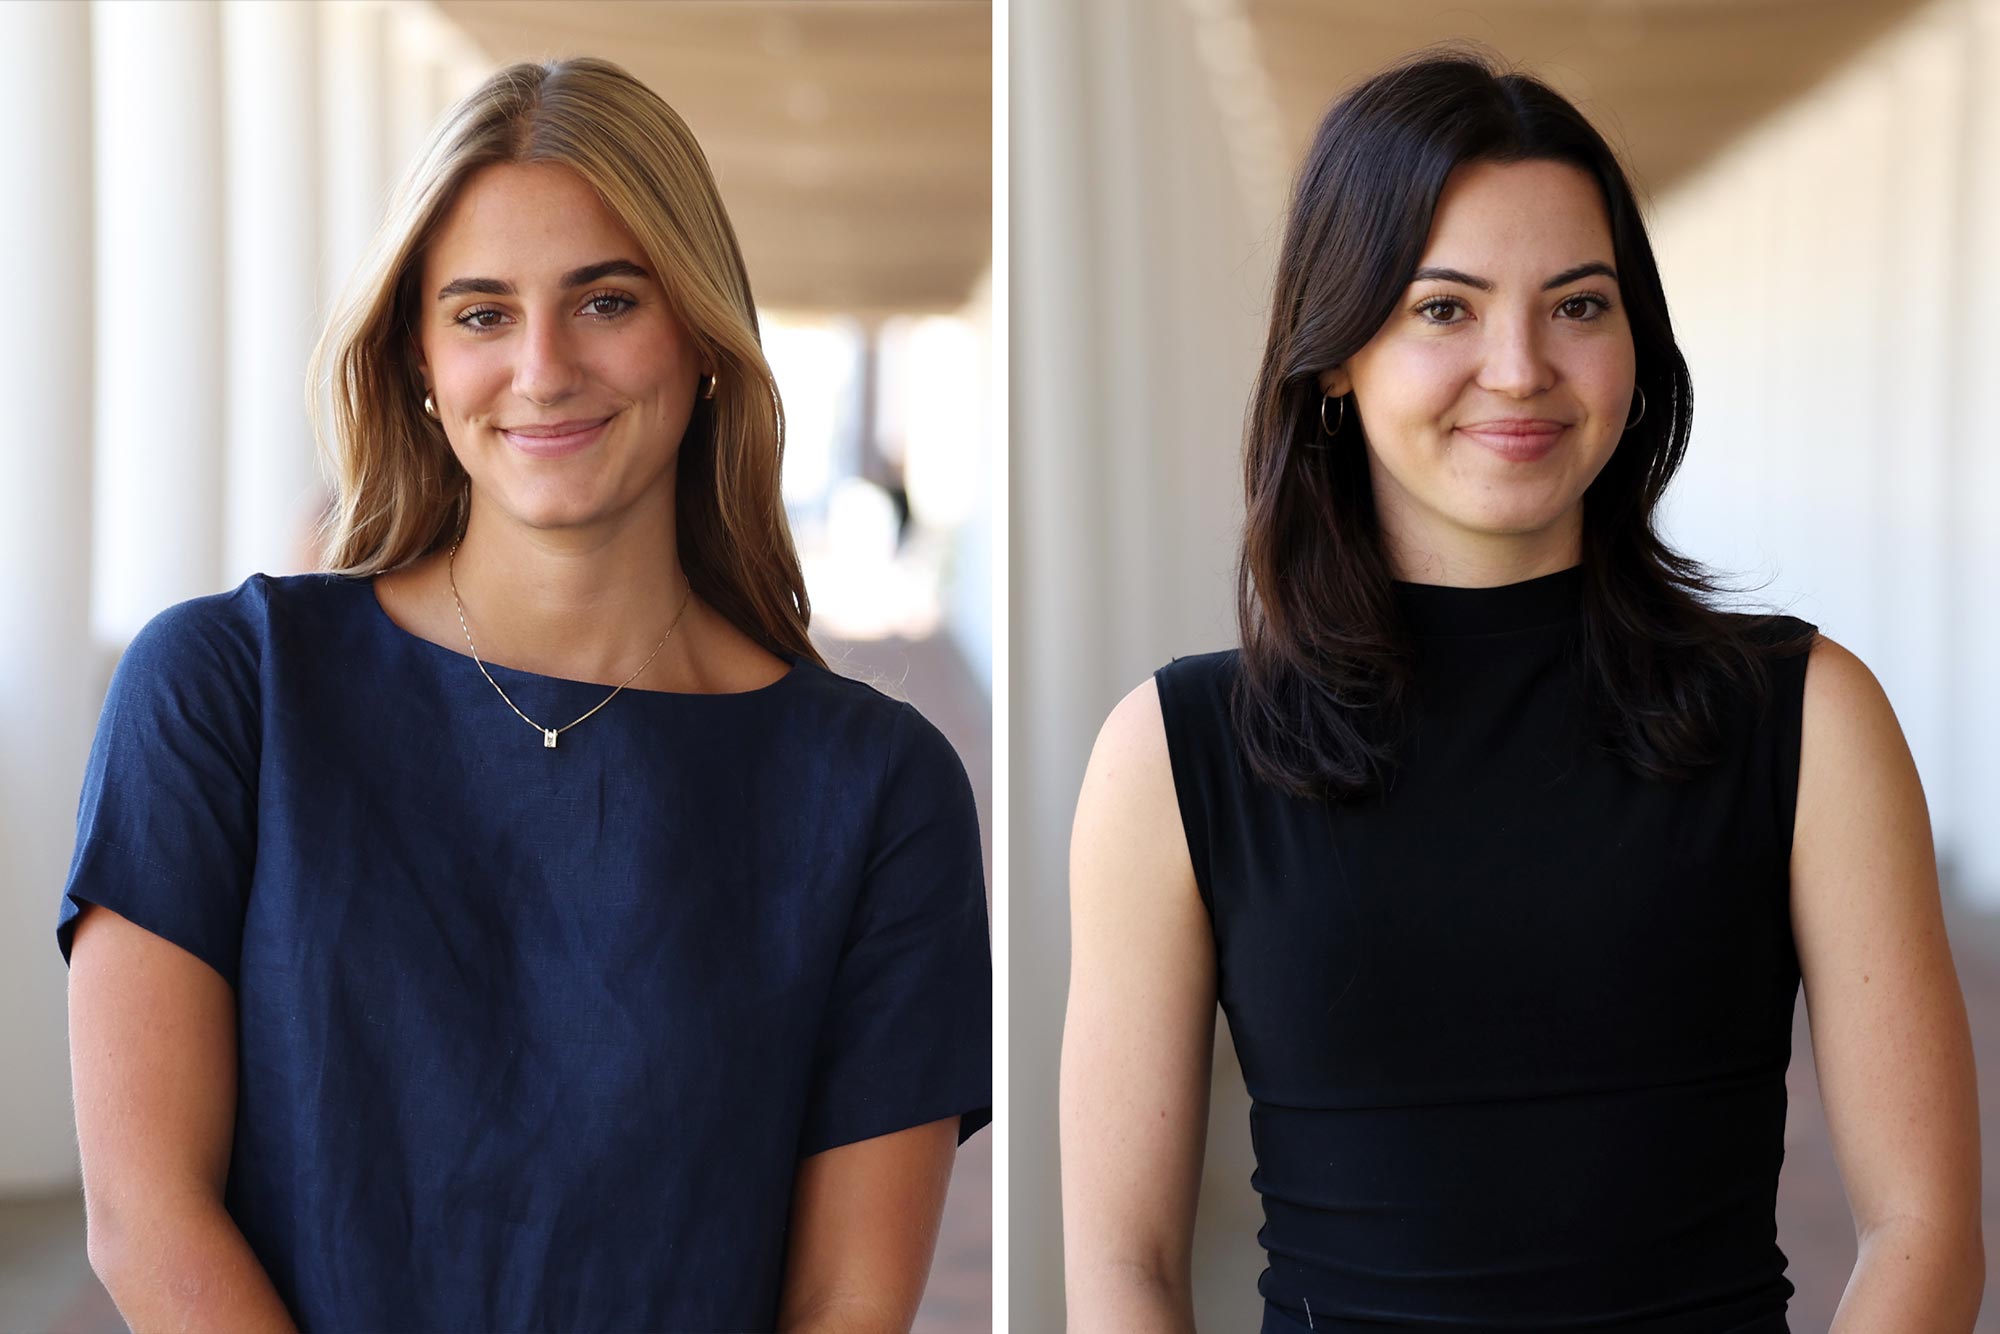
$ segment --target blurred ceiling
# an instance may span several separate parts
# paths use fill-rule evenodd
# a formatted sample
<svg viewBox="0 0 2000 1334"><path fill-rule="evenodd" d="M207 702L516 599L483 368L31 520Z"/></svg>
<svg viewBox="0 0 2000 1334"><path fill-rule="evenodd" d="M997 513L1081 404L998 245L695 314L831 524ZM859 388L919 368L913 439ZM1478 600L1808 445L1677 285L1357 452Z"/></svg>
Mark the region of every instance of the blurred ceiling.
<svg viewBox="0 0 2000 1334"><path fill-rule="evenodd" d="M1656 200L1741 133L1801 94L1921 5L1919 0L1480 0L1455 6L1355 0L1240 0L1275 110L1286 175L1302 157L1322 114L1347 85L1408 52L1444 39L1474 39L1549 83L1581 107L1636 173L1638 187Z"/></svg>
<svg viewBox="0 0 2000 1334"><path fill-rule="evenodd" d="M617 61L659 93L690 124L710 162L741 242L758 304L770 309L870 313L946 310L962 306L991 261L991 12L984 0L436 0L437 7L498 62L591 54Z"/></svg>

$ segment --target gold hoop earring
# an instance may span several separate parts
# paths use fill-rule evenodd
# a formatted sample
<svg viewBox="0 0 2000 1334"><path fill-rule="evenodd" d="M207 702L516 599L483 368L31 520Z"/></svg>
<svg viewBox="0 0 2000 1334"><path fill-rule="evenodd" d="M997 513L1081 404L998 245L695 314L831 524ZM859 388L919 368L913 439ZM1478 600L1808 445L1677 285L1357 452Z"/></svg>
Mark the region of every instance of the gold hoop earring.
<svg viewBox="0 0 2000 1334"><path fill-rule="evenodd" d="M710 373L706 378L706 383L700 394L701 399L712 400L715 396L717 388L718 376Z"/></svg>
<svg viewBox="0 0 2000 1334"><path fill-rule="evenodd" d="M427 391L423 401L423 409L427 415L436 420L441 420L431 392Z"/></svg>
<svg viewBox="0 0 2000 1334"><path fill-rule="evenodd" d="M1332 395L1323 395L1319 411L1322 433L1330 437L1336 436L1344 425L1345 405L1345 394L1335 400ZM1339 408L1334 424L1328 425L1326 410L1329 401L1337 401Z"/></svg>
<svg viewBox="0 0 2000 1334"><path fill-rule="evenodd" d="M1635 385L1635 391L1639 399L1639 413L1625 424L1625 430L1629 431L1643 418L1646 408L1646 400L1643 392L1643 388Z"/></svg>

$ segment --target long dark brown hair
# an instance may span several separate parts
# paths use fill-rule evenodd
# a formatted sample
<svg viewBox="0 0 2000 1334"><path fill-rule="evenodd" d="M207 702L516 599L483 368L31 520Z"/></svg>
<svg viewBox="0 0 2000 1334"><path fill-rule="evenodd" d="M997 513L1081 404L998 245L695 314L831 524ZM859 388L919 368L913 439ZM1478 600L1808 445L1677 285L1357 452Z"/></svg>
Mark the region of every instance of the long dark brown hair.
<svg viewBox="0 0 2000 1334"><path fill-rule="evenodd" d="M1322 448L1320 375L1360 350L1389 319L1418 266L1448 174L1464 162L1546 160L1573 164L1598 181L1603 195L1646 409L1584 494L1579 654L1598 747L1644 775L1682 781L1719 757L1728 695L1747 689L1760 705L1771 697L1767 658L1806 650L1812 639L1774 616L1730 614L1704 599L1729 590L1700 564L1672 550L1653 529L1654 511L1684 458L1692 404L1690 372L1675 342L1659 274L1634 195L1616 155L1584 116L1556 91L1473 48L1431 48L1359 83L1326 113L1295 183L1277 275L1267 344L1249 408L1245 454L1246 517L1237 575L1242 664L1232 703L1237 734L1257 775L1296 794L1344 802L1378 792L1390 779L1414 688L1413 642L1400 616L1371 491L1367 453L1354 422Z"/></svg>

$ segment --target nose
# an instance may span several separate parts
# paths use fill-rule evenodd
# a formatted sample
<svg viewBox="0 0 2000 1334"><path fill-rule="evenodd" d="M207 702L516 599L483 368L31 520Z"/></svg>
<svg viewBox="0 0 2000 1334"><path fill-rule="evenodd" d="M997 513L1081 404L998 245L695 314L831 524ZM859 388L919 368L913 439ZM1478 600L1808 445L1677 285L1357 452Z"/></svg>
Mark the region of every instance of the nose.
<svg viewBox="0 0 2000 1334"><path fill-rule="evenodd" d="M1487 338L1484 361L1478 381L1480 387L1494 393L1524 399L1546 391L1552 386L1555 378L1554 369L1542 346L1543 328L1532 314L1519 316L1494 314L1487 321Z"/></svg>
<svg viewBox="0 0 2000 1334"><path fill-rule="evenodd" d="M517 354L512 388L519 396L542 406L553 405L577 391L583 379L582 368L576 354L572 331L560 316L540 317L530 315L521 336L515 343Z"/></svg>

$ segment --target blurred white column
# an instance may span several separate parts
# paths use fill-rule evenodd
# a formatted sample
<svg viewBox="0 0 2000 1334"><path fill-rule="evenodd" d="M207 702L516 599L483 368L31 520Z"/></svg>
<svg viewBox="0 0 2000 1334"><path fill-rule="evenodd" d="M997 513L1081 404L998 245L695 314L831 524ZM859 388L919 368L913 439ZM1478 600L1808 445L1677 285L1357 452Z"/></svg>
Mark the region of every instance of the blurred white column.
<svg viewBox="0 0 2000 1334"><path fill-rule="evenodd" d="M389 178L387 110L387 12L380 5L353 0L336 0L316 7L321 26L322 58L320 92L322 140L322 308L327 309L344 287L354 265L383 215Z"/></svg>
<svg viewBox="0 0 2000 1334"><path fill-rule="evenodd" d="M293 573L300 569L301 536L311 517L317 478L305 394L305 370L318 325L319 199L317 17L311 6L231 0L223 6L227 207L228 374L227 507L224 584L232 586L254 572Z"/></svg>
<svg viewBox="0 0 2000 1334"><path fill-rule="evenodd" d="M402 4L390 12L386 36L386 71L388 111L389 180L399 179L426 143L434 124L453 97L446 68L462 41L455 27L429 6Z"/></svg>
<svg viewBox="0 0 2000 1334"><path fill-rule="evenodd" d="M1082 11L1058 0L1017 0L1010 12L1010 137L1015 166L1011 186L1010 463L1010 820L1015 831L1007 903L1012 968L1009 1025L1009 1324L1018 1329L1055 1330L1063 1328L1063 1272L1056 1134L1056 1061L1067 959L1065 823L1093 723L1091 712L1110 687L1093 632L1095 570L1103 551L1094 475L1098 364L1091 332L1098 309L1093 287L1086 89L1099 73Z"/></svg>
<svg viewBox="0 0 2000 1334"><path fill-rule="evenodd" d="M388 15L386 38L385 91L388 103L386 120L389 180L399 179L412 157L418 152L435 113L434 64L431 58L424 25L414 18L415 11L400 6Z"/></svg>
<svg viewBox="0 0 2000 1334"><path fill-rule="evenodd" d="M11 277L16 317L0 323L0 360L21 389L0 451L9 485L0 489L0 567L10 575L0 611L0 696L11 703L8 746L0 754L0 1023L0 1193L47 1191L76 1181L65 1042L64 971L52 933L70 852L77 799L102 681L89 623L91 546L91 81L89 8L56 0L0 4L1 178L21 205L0 210L0 251L17 258Z"/></svg>
<svg viewBox="0 0 2000 1334"><path fill-rule="evenodd" d="M969 372L972 387L957 407L961 420L978 424L957 443L963 458L948 466L939 458L933 470L957 475L938 488L927 487L925 472L929 461L912 454L908 462L908 484L914 496L933 490L945 491L946 511L959 520L953 530L952 557L947 571L946 626L990 699L994 684L993 523L992 493L986 488L993 473L993 452L996 446L993 406L993 272L989 267L960 314L972 331L974 351Z"/></svg>
<svg viewBox="0 0 2000 1334"><path fill-rule="evenodd" d="M1012 788L1010 1089L1010 1321L1021 1329L1063 1326L1059 1187L1056 1157L1056 1071L1067 967L1067 839L1078 786L1097 728L1119 697L1171 657L1225 647L1233 642L1232 568L1241 508L1240 458L1243 414L1262 347L1271 258L1258 239L1277 230L1267 193L1247 191L1230 143L1231 69L1207 66L1203 25L1226 21L1217 9L1125 0L1082 6L1055 0L1017 0L1011 11L1013 196L1010 324ZM1219 1043L1196 1250L1198 1327L1235 1330L1257 1320L1258 1202L1251 1190L1246 1093L1226 1035Z"/></svg>
<svg viewBox="0 0 2000 1334"><path fill-rule="evenodd" d="M1166 255L1159 228L1159 170L1175 149L1143 82L1158 75L1162 25L1145 21L1158 0L1101 0L1083 7L1087 29L1084 48L1092 56L1083 112L1093 123L1089 222L1095 227L1090 293L1098 304L1088 360L1095 382L1106 390L1096 406L1101 416L1094 437L1097 476L1092 479L1093 527L1108 539L1093 552L1099 577L1083 585L1097 596L1091 619L1107 645L1157 642L1163 600L1175 595L1152 576L1170 528L1160 503L1169 490L1149 462L1161 439L1162 414L1172 410L1153 332L1161 326L1170 294L1158 280ZM1115 692L1131 670L1106 661ZM1167 22L1189 27L1179 10L1171 10Z"/></svg>
<svg viewBox="0 0 2000 1334"><path fill-rule="evenodd" d="M97 476L93 617L99 636L122 645L159 609L219 589L222 577L223 278L219 20L212 0L137 5L101 0L90 8L95 71L97 297Z"/></svg>

